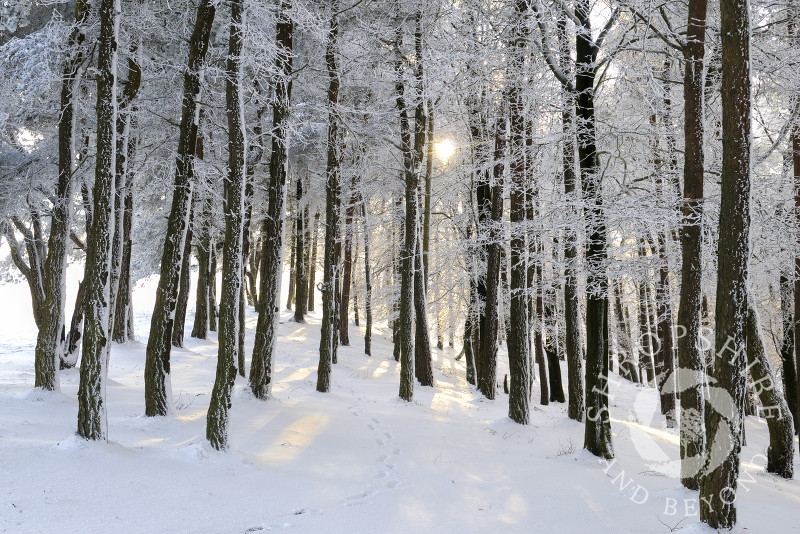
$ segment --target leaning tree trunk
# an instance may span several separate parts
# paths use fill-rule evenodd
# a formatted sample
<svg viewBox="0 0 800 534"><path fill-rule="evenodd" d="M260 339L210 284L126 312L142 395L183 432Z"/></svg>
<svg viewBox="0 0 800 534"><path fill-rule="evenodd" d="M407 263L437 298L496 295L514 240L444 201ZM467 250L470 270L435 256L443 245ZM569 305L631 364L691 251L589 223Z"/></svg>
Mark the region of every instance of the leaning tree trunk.
<svg viewBox="0 0 800 534"><path fill-rule="evenodd" d="M288 133L292 82L290 76L292 69L293 22L288 14L292 3L288 0L281 0L276 23L276 44L278 52L275 65L278 75L274 78L273 128L270 165L268 210L263 223L264 243L259 294L260 300L249 382L253 394L260 399L267 399L271 392L273 363L277 339L277 328L280 311L280 295L284 242L284 213L288 159Z"/></svg>
<svg viewBox="0 0 800 534"><path fill-rule="evenodd" d="M228 134L228 175L224 185L224 205L225 231L222 285L219 322L219 344L216 376L207 416L206 438L216 450L228 449L228 412L231 406L231 393L236 376L239 347L239 329L245 326L240 324L239 309L241 300L243 265L242 246L244 199L244 182L246 178L245 145L246 147L241 82L241 56L243 44L243 24L244 0L231 0L230 34L226 70L226 103Z"/></svg>
<svg viewBox="0 0 800 534"><path fill-rule="evenodd" d="M750 210L751 128L750 102L751 96L749 56L750 44L749 4L747 0L721 0L722 70L722 178L719 223L714 377L716 382L708 397L708 404L716 408L705 411L706 435L709 439L704 472L700 485L700 519L714 529L731 529L736 523L735 500L742 442L743 415L741 410L745 395L745 333L747 310ZM720 449L720 435L726 436L724 449Z"/></svg>
<svg viewBox="0 0 800 534"><path fill-rule="evenodd" d="M791 411L786 400L777 388L773 372L766 354L760 330L759 320L752 297L749 295L746 323L746 348L749 372L753 379L753 386L759 398L769 431L770 442L767 451L767 471L789 479L793 478L794 428Z"/></svg>
<svg viewBox="0 0 800 534"><path fill-rule="evenodd" d="M35 387L51 390L58 390L58 378L56 364L63 356L62 332L65 320L64 316L65 300L64 289L67 258L67 242L70 228L73 188L72 172L74 147L73 141L75 128L74 111L75 92L81 80L84 67L85 45L85 24L90 5L89 0L76 0L74 11L74 24L67 43L71 55L64 65L61 93L60 111L58 121L58 179L55 195L56 201L52 210L50 233L44 268L44 297L40 312L39 330L35 353Z"/></svg>
<svg viewBox="0 0 800 534"><path fill-rule="evenodd" d="M114 230L114 191L116 132L116 89L117 39L119 27L120 0L102 0L99 7L100 31L98 43L97 76L97 145L95 169L93 224L90 239L87 243L87 285L84 329L78 398L77 434L87 440L107 440L107 424L105 390L110 342L109 313L111 254L111 240Z"/></svg>
<svg viewBox="0 0 800 534"><path fill-rule="evenodd" d="M150 416L165 415L171 410L169 384L171 343L173 324L172 318L175 310L193 187L193 161L196 145L197 129L195 125L200 87L200 72L204 64L217 3L212 0L201 0L189 44L189 57L184 82L180 129L172 203L167 225L167 231L162 255L159 281L146 352L145 369L145 415Z"/></svg>

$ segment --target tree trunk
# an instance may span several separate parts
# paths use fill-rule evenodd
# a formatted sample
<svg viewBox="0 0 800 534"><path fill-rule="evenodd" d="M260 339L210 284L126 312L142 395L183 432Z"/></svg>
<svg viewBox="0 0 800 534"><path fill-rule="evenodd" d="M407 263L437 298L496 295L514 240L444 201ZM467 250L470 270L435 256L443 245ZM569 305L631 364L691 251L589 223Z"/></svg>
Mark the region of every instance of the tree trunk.
<svg viewBox="0 0 800 534"><path fill-rule="evenodd" d="M172 336L172 345L176 347L183 347L186 315L190 291L190 279L191 275L190 264L193 235L193 225L194 209L190 207L190 214L187 223L186 236L184 242L184 249L182 257L178 296L176 303Z"/></svg>
<svg viewBox="0 0 800 534"><path fill-rule="evenodd" d="M210 319L211 305L211 284L214 277L211 271L211 251L212 243L210 232L213 204L211 188L212 184L209 177L204 185L206 186L199 195L198 206L201 211L196 220L196 227L198 231L198 242L196 248L196 252L198 263L198 277L194 323L191 336L198 339L207 339ZM203 123L204 114L201 108L198 120L198 134L196 148L196 156L199 160L204 158L204 145L201 127Z"/></svg>
<svg viewBox="0 0 800 534"><path fill-rule="evenodd" d="M410 402L413 398L415 372L414 367L414 283L415 269L414 260L417 250L417 241L418 209L417 194L426 130L425 103L421 96L417 97L414 115L414 132L413 147L403 78L404 60L402 53L403 29L399 23L396 29L396 60L395 64L396 84L396 101L400 117L400 131L405 183L405 199L404 244L402 252L401 285L399 329L400 329L401 365L399 394L402 399ZM417 95L421 95L423 87L422 28L422 11L417 11L415 15L415 79ZM417 325L418 329L428 325Z"/></svg>
<svg viewBox="0 0 800 534"><path fill-rule="evenodd" d="M536 359L538 366L540 381L540 404L544 405L548 405L550 400L549 381L545 350L542 331L543 311L542 291L544 286L542 276L542 269L541 260L537 258L534 262L536 278L539 287L535 289L535 319L534 323L535 327L534 336ZM535 235L537 254L541 254L541 245L538 236Z"/></svg>
<svg viewBox="0 0 800 534"><path fill-rule="evenodd" d="M497 121L494 144L494 163L491 187L491 212L487 227L488 248L486 278L486 292L484 313L487 326L480 339L482 372L478 375L478 387L486 398L494 400L496 391L496 372L498 345L499 311L499 289L501 262L502 241L503 193L503 177L505 165L506 123L504 114L505 110L501 108L501 115ZM512 383L514 378L514 373L512 373Z"/></svg>
<svg viewBox="0 0 800 534"><path fill-rule="evenodd" d="M84 67L85 45L85 24L89 11L89 0L76 0L74 10L74 23L66 46L72 55L64 64L58 125L58 180L55 193L56 202L52 209L51 224L44 270L43 288L44 295L37 323L39 330L35 353L35 386L48 390L56 390L59 386L56 364L63 356L62 334L65 320L64 316L65 300L64 289L67 259L67 245L72 211L74 132L75 128L74 111L75 92L81 80Z"/></svg>
<svg viewBox="0 0 800 534"><path fill-rule="evenodd" d="M515 24L511 40L512 54L509 69L515 82L510 85L508 93L510 132L510 176L511 180L510 203L511 236L510 251L510 326L507 341L510 380L509 391L509 418L520 424L529 424L529 418L532 375L529 336L528 299L526 292L527 280L525 238L521 226L526 218L525 185L526 176L525 145L524 84L523 71L529 33L527 22L529 6L527 0L516 0L514 18Z"/></svg>
<svg viewBox="0 0 800 534"><path fill-rule="evenodd" d="M173 324L172 318L175 311L193 186L193 159L196 146L197 129L195 123L200 85L200 72L204 65L216 4L213 0L201 0L189 44L189 56L184 78L181 118L172 203L167 225L167 230L161 262L160 275L146 353L145 370L145 415L150 416L165 415L172 410L168 404L171 393L167 391L169 384L171 343Z"/></svg>
<svg viewBox="0 0 800 534"><path fill-rule="evenodd" d="M303 200L303 188L302 179L298 177L296 186L297 210L298 215L296 225L296 257L295 261L296 275L295 306L294 321L300 323L305 322L305 316L307 311L308 299L308 266L306 256L306 240L307 232L306 223L308 216L308 206L300 208Z"/></svg>
<svg viewBox="0 0 800 534"><path fill-rule="evenodd" d="M345 232L344 240L342 270L342 277L339 324L339 343L344 346L349 346L349 306L351 287L353 256L352 252L353 218L356 202L358 197L355 188L355 175L351 184L352 190L350 200L345 208L344 232Z"/></svg>
<svg viewBox="0 0 800 534"><path fill-rule="evenodd" d="M217 273L217 260L218 256L216 239L212 239L210 243L210 259L209 282L209 330L216 332L217 330L217 318L218 314L217 303L217 292L216 285Z"/></svg>
<svg viewBox="0 0 800 534"><path fill-rule="evenodd" d="M295 261L296 257L297 239L296 233L292 231L291 236L289 256L290 263L289 268L288 295L286 305L286 310L291 310L295 300L296 278L296 268Z"/></svg>
<svg viewBox="0 0 800 534"><path fill-rule="evenodd" d="M722 177L719 225L714 377L717 384L709 389L708 404L716 408L705 412L706 432L709 442L705 471L700 484L700 519L712 528L721 529L732 528L736 522L735 496L739 471L743 421L741 410L745 394L745 358L743 354L747 300L750 213L751 123L750 105L751 97L749 58L750 42L749 3L745 0L721 0L722 67ZM721 450L718 434L728 436Z"/></svg>
<svg viewBox="0 0 800 534"><path fill-rule="evenodd" d="M414 278L414 300L416 325L415 332L415 375L421 386L433 386L434 382L431 355L431 345L427 314L427 299L424 278L424 259L421 240L418 240L414 262L415 273Z"/></svg>
<svg viewBox="0 0 800 534"><path fill-rule="evenodd" d="M597 46L593 40L590 18L590 4L588 0L577 0L575 7L575 15L580 24L576 32L576 70L575 82L577 123L581 125L577 132L582 191L586 208L585 215L588 231L586 249L587 278L586 333L587 338L585 395L587 412L584 447L596 456L607 458L613 457L607 393L608 365L606 336L607 332L607 283L605 262L606 258L606 227L596 141L594 86L597 64Z"/></svg>
<svg viewBox="0 0 800 534"><path fill-rule="evenodd" d="M640 383L638 370L637 370L633 351L634 349L625 315L624 305L621 299L620 284L612 284L612 289L614 297L614 306L617 323L619 327L617 341L618 341L619 359L618 364L620 375L625 378L635 383Z"/></svg>
<svg viewBox="0 0 800 534"><path fill-rule="evenodd" d="M364 247L364 262L365 286L365 311L366 315L365 336L365 354L372 356L371 342L372 336L372 292L371 269L368 225L367 218L367 203L363 198L361 204L363 225Z"/></svg>
<svg viewBox="0 0 800 534"><path fill-rule="evenodd" d="M236 376L239 347L239 329L245 326L240 323L239 308L241 304L243 263L242 253L244 204L244 190L246 175L245 146L245 123L243 112L241 77L241 56L243 45L243 24L244 0L232 0L229 45L226 66L226 104L228 135L228 176L224 183L224 207L225 231L222 285L219 324L219 344L216 376L207 416L206 438L216 450L228 449L228 412L231 406L231 393Z"/></svg>
<svg viewBox="0 0 800 534"><path fill-rule="evenodd" d="M657 317L657 333L658 347L655 356L655 372L656 382L660 395L661 413L666 416L666 423L668 428L674 428L676 424L676 413L675 364L673 350L673 325L672 300L670 292L669 269L666 247L666 232L658 232L656 248L660 263L658 278L655 283L655 294Z"/></svg>
<svg viewBox="0 0 800 534"><path fill-rule="evenodd" d="M427 143L426 164L424 180L424 196L423 209L422 232L422 243L424 286L427 294L429 287L430 257L430 229L432 177L434 149L434 117L432 107L432 103L428 101L427 124Z"/></svg>
<svg viewBox="0 0 800 534"><path fill-rule="evenodd" d="M798 391L798 376L794 360L794 312L792 298L793 287L788 277L782 273L780 277L780 287L783 337L780 352L782 364L782 372L783 384L786 400L793 417L795 432L800 428L800 395Z"/></svg>
<svg viewBox="0 0 800 534"><path fill-rule="evenodd" d="M87 440L107 440L107 428L105 386L110 345L109 314L110 279L112 238L114 231L114 194L116 127L116 55L119 26L120 0L102 0L99 7L100 31L98 42L97 77L97 145L95 171L93 219L92 231L87 242L87 280L85 318L78 396L77 434Z"/></svg>
<svg viewBox="0 0 800 534"><path fill-rule="evenodd" d="M132 241L134 190L134 175L129 166L133 161L136 149L137 139L133 134L128 134L127 149L127 161L124 184L122 190L124 197L120 200L124 203L122 220L122 224L119 230L121 234L121 244L122 252L118 288L115 303L113 334L115 342L122 343L134 339L132 324L133 315L132 306L131 268L132 250ZM132 117L130 125L131 131L135 126L135 122Z"/></svg>
<svg viewBox="0 0 800 534"><path fill-rule="evenodd" d="M639 356L640 372L642 379L642 383L652 388L654 381L653 346L652 348L653 335L650 325L649 300L649 290L647 276L646 279L638 282L638 299L639 319L640 337Z"/></svg>
<svg viewBox="0 0 800 534"><path fill-rule="evenodd" d="M402 196L398 195L395 201L396 223L392 236L394 241L392 250L393 256L393 273L392 284L395 289L396 295L393 299L392 304L392 316L391 325L392 329L393 357L399 363L401 356L400 321L399 317L400 311L400 292L396 288L401 279L402 260L401 259L402 251L404 219L402 200ZM404 174L400 176L401 182L405 180Z"/></svg>
<svg viewBox="0 0 800 534"><path fill-rule="evenodd" d="M578 280L578 233L569 224L565 229L564 253L565 263L564 300L565 334L565 348L567 363L568 385L568 417L579 422L583 421L585 412L584 401L583 357ZM578 181L576 173L575 120L575 95L565 87L562 91L562 171L565 196L571 205L576 205ZM566 19L560 18L558 23L560 51L559 60L563 70L569 75L570 55L570 48L566 28ZM575 218L580 214L573 209L570 214Z"/></svg>
<svg viewBox="0 0 800 534"><path fill-rule="evenodd" d="M85 305L86 283L85 277L79 284L72 316L71 321L70 330L65 341L65 355L61 362L60 369L72 368L76 365L78 357L78 350L79 342L82 336L82 327Z"/></svg>
<svg viewBox="0 0 800 534"><path fill-rule="evenodd" d="M794 428L791 411L787 402L776 387L775 378L765 351L760 329L759 318L752 297L749 295L746 323L746 348L749 372L753 379L753 387L760 400L763 416L766 420L769 431L770 442L767 452L767 471L789 479L793 478Z"/></svg>
<svg viewBox="0 0 800 534"><path fill-rule="evenodd" d="M681 232L682 265L681 270L681 285L678 312L678 329L677 350L679 374L677 378L681 413L680 430L681 481L687 489L698 490L700 485L700 469L705 448L705 438L702 422L705 416L705 401L703 395L703 386L705 379L705 359L700 346L702 285L702 214L704 158L703 145L703 106L705 35L707 0L689 0L687 38L684 54L685 63L684 78L684 132L685 136L684 185Z"/></svg>
<svg viewBox="0 0 800 534"><path fill-rule="evenodd" d="M277 327L280 311L280 293L283 261L284 239L284 215L288 158L288 135L292 82L290 75L292 68L293 22L289 15L292 3L288 0L281 0L277 16L275 41L278 51L275 65L277 74L274 80L273 123L270 166L268 211L263 222L264 245L260 277L258 317L249 380L250 388L258 399L267 399L271 393L273 363L277 341Z"/></svg>
<svg viewBox="0 0 800 534"><path fill-rule="evenodd" d="M318 234L320 214L320 211L315 211L312 235L312 239L310 255L308 278L308 312L315 311L315 301L316 281L317 262L318 240Z"/></svg>
<svg viewBox="0 0 800 534"><path fill-rule="evenodd" d="M331 17L325 56L329 83L327 96L328 116L327 143L325 235L323 265L323 280L320 290L322 294L323 315L321 327L320 352L316 390L320 392L328 392L330 388L332 366L336 341L335 337L337 328L335 279L338 261L336 254L336 229L339 223L337 208L337 200L339 193L340 164L339 157L339 133L338 112L340 80L337 59L338 20L335 12L339 3L334 1L331 7L334 13Z"/></svg>

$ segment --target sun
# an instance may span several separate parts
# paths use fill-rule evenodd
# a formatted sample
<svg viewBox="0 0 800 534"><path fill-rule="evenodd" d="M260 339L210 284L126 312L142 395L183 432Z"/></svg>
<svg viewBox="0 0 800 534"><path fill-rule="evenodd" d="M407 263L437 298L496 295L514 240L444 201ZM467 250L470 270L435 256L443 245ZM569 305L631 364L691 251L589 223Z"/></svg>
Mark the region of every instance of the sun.
<svg viewBox="0 0 800 534"><path fill-rule="evenodd" d="M436 153L440 160L445 163L449 160L451 156L455 153L456 149L455 145L449 140L445 140L437 141L434 145Z"/></svg>

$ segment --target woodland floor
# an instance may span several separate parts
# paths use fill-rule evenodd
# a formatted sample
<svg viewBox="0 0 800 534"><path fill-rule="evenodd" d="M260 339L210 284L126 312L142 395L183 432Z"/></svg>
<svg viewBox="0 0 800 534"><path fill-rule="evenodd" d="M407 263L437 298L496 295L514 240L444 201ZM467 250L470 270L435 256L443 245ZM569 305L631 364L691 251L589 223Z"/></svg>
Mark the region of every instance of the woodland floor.
<svg viewBox="0 0 800 534"><path fill-rule="evenodd" d="M532 424L523 428L507 418L507 396L500 390L495 401L487 401L466 384L463 361L455 361L455 349L434 350L435 388L417 386L413 405L398 399L399 368L380 327L374 338L373 357L364 356L362 331L351 324L351 347L341 347L329 395L315 392L320 313L310 313L307 325L289 322L290 312L283 313L276 362L273 398L265 403L252 397L243 378L237 379L231 412L230 451L218 454L205 442L205 417L216 366L216 336L206 341L189 338L194 308L190 302L185 349L172 349L173 416L151 419L143 416L143 365L155 281L148 278L134 293L138 341L112 347L107 389L109 444L87 443L75 437L78 369L61 372L61 393L33 391L33 349L36 338L25 284L0 284L0 532L240 533L279 530L314 533L508 532L619 533L711 532L697 523L697 493L683 490L677 478L678 438L675 430L665 429L655 391L624 382L615 375L611 397L616 462L609 465L582 451L583 426L566 418L566 405L539 406L538 380L534 388ZM739 524L734 532L787 532L800 530L800 482L783 480L763 472L767 433L765 421L749 417L739 498ZM251 308L247 317L249 358L256 318ZM507 371L506 354L501 347L499 378ZM80 271L72 266L69 278L74 282Z"/></svg>

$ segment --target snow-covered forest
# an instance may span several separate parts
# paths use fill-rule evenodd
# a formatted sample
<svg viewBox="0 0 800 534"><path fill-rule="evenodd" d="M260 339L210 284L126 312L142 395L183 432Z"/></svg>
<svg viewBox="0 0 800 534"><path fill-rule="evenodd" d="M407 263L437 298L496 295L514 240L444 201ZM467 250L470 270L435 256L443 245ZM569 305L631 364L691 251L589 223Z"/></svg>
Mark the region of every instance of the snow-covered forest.
<svg viewBox="0 0 800 534"><path fill-rule="evenodd" d="M288 528L303 532L787 532L800 528L797 434L800 423L800 202L800 0L170 0L6 0L0 4L0 525L3 532L257 532Z"/></svg>

